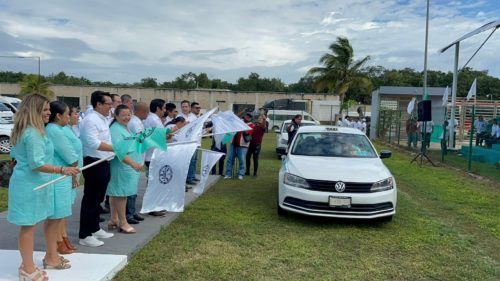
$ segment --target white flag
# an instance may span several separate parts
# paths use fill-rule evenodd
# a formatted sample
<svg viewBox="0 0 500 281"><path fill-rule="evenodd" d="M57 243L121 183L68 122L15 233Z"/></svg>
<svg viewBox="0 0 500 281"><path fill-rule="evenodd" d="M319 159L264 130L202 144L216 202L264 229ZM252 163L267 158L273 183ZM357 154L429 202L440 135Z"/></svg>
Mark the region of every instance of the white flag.
<svg viewBox="0 0 500 281"><path fill-rule="evenodd" d="M444 92L442 102L442 106L446 106L448 102L449 94L449 87L447 86Z"/></svg>
<svg viewBox="0 0 500 281"><path fill-rule="evenodd" d="M207 120L217 109L218 108L214 108L201 116L192 122L189 123L185 126L175 133L175 137L176 141L182 142L189 141L198 141L201 139L202 133L203 125Z"/></svg>
<svg viewBox="0 0 500 281"><path fill-rule="evenodd" d="M220 145L224 138L231 137L225 134L232 133L243 131L247 131L252 129L248 125L231 111L226 111L224 112L220 112L212 116L213 129L214 135L214 141L217 148L221 149Z"/></svg>
<svg viewBox="0 0 500 281"><path fill-rule="evenodd" d="M409 103L407 109L408 114L411 115L414 109L415 105L416 98L414 96L411 101Z"/></svg>
<svg viewBox="0 0 500 281"><path fill-rule="evenodd" d="M166 210L170 212L181 212L184 210L185 194L185 184L191 158L197 148L198 143L190 143L173 146L169 146L168 151L163 151L156 149L153 154L149 170L148 186L144 195L141 213L146 213L156 211Z"/></svg>
<svg viewBox="0 0 500 281"><path fill-rule="evenodd" d="M476 85L477 83L475 78L472 84L470 89L466 98L468 99L466 100L470 100L471 98L475 98L476 96Z"/></svg>
<svg viewBox="0 0 500 281"><path fill-rule="evenodd" d="M213 167L217 162L224 154L225 153L205 151L205 149L202 153L201 168L201 175L200 180L198 184L193 190L194 193L199 195L203 193L205 188L205 186L211 171Z"/></svg>

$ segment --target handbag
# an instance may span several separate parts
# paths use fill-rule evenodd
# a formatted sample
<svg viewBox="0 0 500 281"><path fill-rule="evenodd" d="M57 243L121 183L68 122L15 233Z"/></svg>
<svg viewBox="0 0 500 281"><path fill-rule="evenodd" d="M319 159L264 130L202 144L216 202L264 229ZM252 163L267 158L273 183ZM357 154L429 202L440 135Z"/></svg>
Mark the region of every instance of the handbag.
<svg viewBox="0 0 500 281"><path fill-rule="evenodd" d="M0 187L7 187L9 186L9 182L16 164L16 159L11 159L13 160L0 160Z"/></svg>

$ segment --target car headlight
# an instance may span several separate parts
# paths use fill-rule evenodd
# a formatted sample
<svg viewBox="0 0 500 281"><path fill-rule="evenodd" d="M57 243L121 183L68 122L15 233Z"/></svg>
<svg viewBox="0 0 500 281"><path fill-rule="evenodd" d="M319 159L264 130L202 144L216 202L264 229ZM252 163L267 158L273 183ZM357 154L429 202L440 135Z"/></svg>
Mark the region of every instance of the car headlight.
<svg viewBox="0 0 500 281"><path fill-rule="evenodd" d="M373 184L370 190L372 192L377 192L389 190L393 189L393 179L394 178L390 177L389 178L379 181Z"/></svg>
<svg viewBox="0 0 500 281"><path fill-rule="evenodd" d="M284 178L284 183L292 186L302 188L309 189L310 187L308 183L305 179L289 173L285 173Z"/></svg>

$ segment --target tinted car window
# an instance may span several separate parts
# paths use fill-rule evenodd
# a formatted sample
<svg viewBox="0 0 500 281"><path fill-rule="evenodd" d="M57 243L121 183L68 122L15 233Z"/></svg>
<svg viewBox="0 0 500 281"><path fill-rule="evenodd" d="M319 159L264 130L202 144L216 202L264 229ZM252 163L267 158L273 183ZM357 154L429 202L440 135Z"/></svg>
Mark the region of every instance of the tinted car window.
<svg viewBox="0 0 500 281"><path fill-rule="evenodd" d="M297 135L291 153L294 155L316 156L333 157L365 158L373 158L377 156L365 135L339 133L323 132L313 133L301 133Z"/></svg>

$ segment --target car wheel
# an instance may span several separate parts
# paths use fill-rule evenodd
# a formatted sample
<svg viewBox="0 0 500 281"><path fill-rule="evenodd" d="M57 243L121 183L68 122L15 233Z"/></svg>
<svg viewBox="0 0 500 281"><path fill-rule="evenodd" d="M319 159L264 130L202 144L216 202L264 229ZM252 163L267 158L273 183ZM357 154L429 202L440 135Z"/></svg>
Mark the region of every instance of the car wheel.
<svg viewBox="0 0 500 281"><path fill-rule="evenodd" d="M0 152L1 154L5 154L10 153L10 141L9 137L3 136L1 137L0 138Z"/></svg>
<svg viewBox="0 0 500 281"><path fill-rule="evenodd" d="M286 216L288 215L288 211L287 211L280 207L279 203L277 201L277 212L279 216Z"/></svg>

